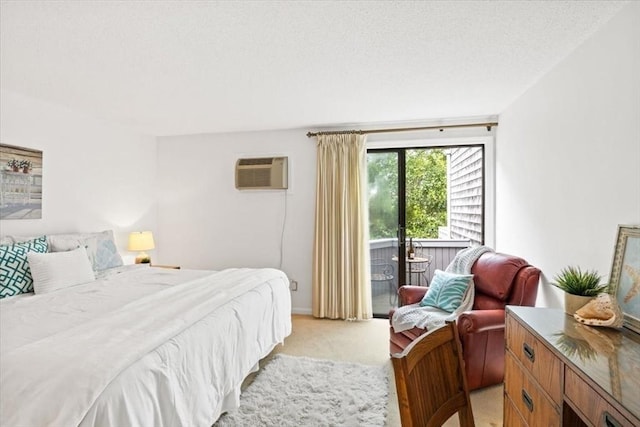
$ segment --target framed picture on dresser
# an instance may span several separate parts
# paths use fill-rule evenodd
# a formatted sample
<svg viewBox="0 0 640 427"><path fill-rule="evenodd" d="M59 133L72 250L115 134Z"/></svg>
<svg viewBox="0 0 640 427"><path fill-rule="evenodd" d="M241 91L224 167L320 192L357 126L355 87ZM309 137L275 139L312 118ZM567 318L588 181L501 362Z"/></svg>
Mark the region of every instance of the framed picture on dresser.
<svg viewBox="0 0 640 427"><path fill-rule="evenodd" d="M609 282L610 286L610 293L614 295L624 314L624 326L632 330L637 333L640 333L640 225L619 225L618 230L611 274Z"/></svg>

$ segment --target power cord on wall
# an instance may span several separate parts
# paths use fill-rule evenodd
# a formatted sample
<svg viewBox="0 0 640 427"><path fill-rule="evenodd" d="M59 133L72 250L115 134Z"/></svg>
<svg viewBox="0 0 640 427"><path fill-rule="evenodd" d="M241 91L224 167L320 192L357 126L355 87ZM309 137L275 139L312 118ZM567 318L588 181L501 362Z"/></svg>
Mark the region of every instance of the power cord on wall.
<svg viewBox="0 0 640 427"><path fill-rule="evenodd" d="M284 210L281 230L280 251L279 269L282 270L283 259L284 249L284 236L287 214L287 196L288 190L285 189L283 192L284 192Z"/></svg>

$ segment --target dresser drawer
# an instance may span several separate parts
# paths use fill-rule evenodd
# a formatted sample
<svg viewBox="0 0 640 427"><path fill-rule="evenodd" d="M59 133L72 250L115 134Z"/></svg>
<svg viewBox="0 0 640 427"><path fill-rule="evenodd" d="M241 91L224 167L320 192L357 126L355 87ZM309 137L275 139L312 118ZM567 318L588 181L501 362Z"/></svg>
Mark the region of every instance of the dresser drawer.
<svg viewBox="0 0 640 427"><path fill-rule="evenodd" d="M562 382L563 364L556 356L514 318L509 314L506 319L506 343L507 347L533 377L538 384L546 391L559 408L562 404Z"/></svg>
<svg viewBox="0 0 640 427"><path fill-rule="evenodd" d="M566 397L585 417L589 422L596 426L635 427L638 425L629 421L623 416L573 371L567 367L565 374L565 393Z"/></svg>
<svg viewBox="0 0 640 427"><path fill-rule="evenodd" d="M560 419L559 410L545 395L530 374L520 369L520 365L508 350L505 357L506 366L505 375L505 392L510 400L529 426L542 427L546 426L553 427L560 425Z"/></svg>
<svg viewBox="0 0 640 427"><path fill-rule="evenodd" d="M511 427L528 427L526 423L518 412L514 405L509 396L505 392L504 399L504 416L503 425Z"/></svg>

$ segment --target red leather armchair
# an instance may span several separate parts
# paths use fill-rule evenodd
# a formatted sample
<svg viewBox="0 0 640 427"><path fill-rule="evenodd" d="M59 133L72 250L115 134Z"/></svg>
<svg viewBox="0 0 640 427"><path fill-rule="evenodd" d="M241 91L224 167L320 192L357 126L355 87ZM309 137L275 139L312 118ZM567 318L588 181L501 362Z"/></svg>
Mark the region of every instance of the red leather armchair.
<svg viewBox="0 0 640 427"><path fill-rule="evenodd" d="M504 330L506 305L534 306L536 301L540 270L528 264L524 259L514 256L492 252L482 254L470 270L474 274L475 294L473 309L463 313L456 319L463 350L463 356L468 384L470 390L500 383L504 380L504 363L505 345ZM425 329L415 328L397 333L390 326L390 350L392 354L400 352L415 339L427 331ZM419 303L427 291L427 287L403 286L399 290L399 305ZM395 310L391 310L389 317L391 319Z"/></svg>

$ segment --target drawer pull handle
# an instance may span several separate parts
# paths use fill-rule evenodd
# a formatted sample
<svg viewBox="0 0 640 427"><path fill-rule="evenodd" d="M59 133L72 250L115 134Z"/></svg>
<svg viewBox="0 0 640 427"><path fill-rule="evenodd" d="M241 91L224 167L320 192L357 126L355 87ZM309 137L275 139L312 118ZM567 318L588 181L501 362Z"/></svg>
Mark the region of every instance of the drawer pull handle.
<svg viewBox="0 0 640 427"><path fill-rule="evenodd" d="M528 343L523 343L523 351L526 357L532 362L536 361L535 360L535 354L534 349L527 344Z"/></svg>
<svg viewBox="0 0 640 427"><path fill-rule="evenodd" d="M532 399L524 389L522 389L522 399L524 403L527 407L530 412L533 412L534 408L534 404Z"/></svg>
<svg viewBox="0 0 640 427"><path fill-rule="evenodd" d="M612 415L605 411L603 415L603 419L605 427L622 427L622 426Z"/></svg>

